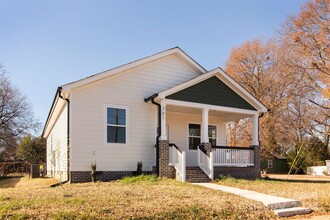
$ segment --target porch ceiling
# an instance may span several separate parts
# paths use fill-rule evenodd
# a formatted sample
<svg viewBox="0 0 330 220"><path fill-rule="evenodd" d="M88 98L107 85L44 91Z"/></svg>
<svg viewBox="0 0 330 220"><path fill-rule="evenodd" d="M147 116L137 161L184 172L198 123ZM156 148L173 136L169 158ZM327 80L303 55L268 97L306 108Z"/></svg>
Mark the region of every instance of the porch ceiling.
<svg viewBox="0 0 330 220"><path fill-rule="evenodd" d="M223 111L209 109L209 116L219 117L220 118L225 122L227 122L241 119L245 118L250 117L253 115L251 114L235 113ZM202 109L189 107L179 106L172 105L168 104L166 107L166 111L169 112L183 113L190 114L201 115L202 118Z"/></svg>

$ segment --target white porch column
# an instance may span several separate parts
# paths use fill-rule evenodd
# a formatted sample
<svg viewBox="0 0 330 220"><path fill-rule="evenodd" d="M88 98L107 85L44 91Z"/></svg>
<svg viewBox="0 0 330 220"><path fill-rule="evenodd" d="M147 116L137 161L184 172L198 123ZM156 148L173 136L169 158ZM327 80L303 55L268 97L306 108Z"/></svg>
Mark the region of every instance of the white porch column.
<svg viewBox="0 0 330 220"><path fill-rule="evenodd" d="M202 118L201 135L201 143L209 143L208 130L208 117L209 109L207 108L203 108L202 111Z"/></svg>
<svg viewBox="0 0 330 220"><path fill-rule="evenodd" d="M167 136L166 121L166 104L165 100L163 100L160 102L161 108L161 133L160 140L167 140Z"/></svg>
<svg viewBox="0 0 330 220"><path fill-rule="evenodd" d="M259 145L259 115L258 113L254 115L253 114L252 118L253 126L252 124L253 128L253 138L252 145Z"/></svg>

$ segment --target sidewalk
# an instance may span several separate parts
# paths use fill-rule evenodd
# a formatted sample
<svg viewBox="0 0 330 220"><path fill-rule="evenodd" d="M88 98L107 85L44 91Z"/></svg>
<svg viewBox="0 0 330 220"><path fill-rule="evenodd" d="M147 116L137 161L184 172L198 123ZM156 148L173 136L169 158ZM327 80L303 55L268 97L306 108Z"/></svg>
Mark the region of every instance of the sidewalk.
<svg viewBox="0 0 330 220"><path fill-rule="evenodd" d="M301 202L296 200L280 197L268 195L260 193L253 191L240 189L238 188L230 187L212 183L192 183L197 185L216 190L220 190L225 192L230 193L249 199L261 202L267 207L273 210L278 216L282 217L286 217L294 215L307 214L313 210L306 208L300 207Z"/></svg>

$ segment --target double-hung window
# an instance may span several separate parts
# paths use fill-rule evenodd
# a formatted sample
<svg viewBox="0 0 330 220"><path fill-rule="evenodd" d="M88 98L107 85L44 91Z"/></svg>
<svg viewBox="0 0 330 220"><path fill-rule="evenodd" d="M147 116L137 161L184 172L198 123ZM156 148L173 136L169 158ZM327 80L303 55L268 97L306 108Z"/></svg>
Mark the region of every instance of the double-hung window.
<svg viewBox="0 0 330 220"><path fill-rule="evenodd" d="M196 150L198 145L201 143L201 125L199 124L189 124L189 149L192 150ZM217 134L216 126L212 125L210 125L208 126L208 130L209 142L210 142L212 146L216 146L216 132Z"/></svg>
<svg viewBox="0 0 330 220"><path fill-rule="evenodd" d="M127 142L127 110L126 108L122 108L112 107L108 106L106 109L106 139L107 143L113 143L126 144Z"/></svg>

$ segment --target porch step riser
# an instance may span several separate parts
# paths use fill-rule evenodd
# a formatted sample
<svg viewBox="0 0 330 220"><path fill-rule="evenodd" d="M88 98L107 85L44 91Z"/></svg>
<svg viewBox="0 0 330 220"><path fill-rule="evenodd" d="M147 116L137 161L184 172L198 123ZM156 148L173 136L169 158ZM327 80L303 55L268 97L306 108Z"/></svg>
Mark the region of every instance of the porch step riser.
<svg viewBox="0 0 330 220"><path fill-rule="evenodd" d="M209 182L211 181L205 173L198 167L187 167L186 170L186 180L187 182L198 183Z"/></svg>
<svg viewBox="0 0 330 220"><path fill-rule="evenodd" d="M298 207L294 207L292 208L282 209L274 210L275 214L279 216L280 217L288 217L296 215L303 215L308 214L312 212L312 210L308 208Z"/></svg>
<svg viewBox="0 0 330 220"><path fill-rule="evenodd" d="M206 180L204 181L194 180L192 181L188 181L186 182L193 183L206 183L211 182Z"/></svg>

